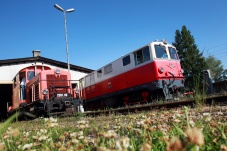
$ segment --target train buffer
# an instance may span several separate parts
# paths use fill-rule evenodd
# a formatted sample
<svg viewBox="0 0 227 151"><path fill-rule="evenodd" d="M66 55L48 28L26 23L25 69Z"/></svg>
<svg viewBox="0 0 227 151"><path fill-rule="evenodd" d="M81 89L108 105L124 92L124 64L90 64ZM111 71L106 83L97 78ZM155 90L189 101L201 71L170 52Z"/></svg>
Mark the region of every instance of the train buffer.
<svg viewBox="0 0 227 151"><path fill-rule="evenodd" d="M194 92L185 92L184 95L185 97L190 96L194 96Z"/></svg>

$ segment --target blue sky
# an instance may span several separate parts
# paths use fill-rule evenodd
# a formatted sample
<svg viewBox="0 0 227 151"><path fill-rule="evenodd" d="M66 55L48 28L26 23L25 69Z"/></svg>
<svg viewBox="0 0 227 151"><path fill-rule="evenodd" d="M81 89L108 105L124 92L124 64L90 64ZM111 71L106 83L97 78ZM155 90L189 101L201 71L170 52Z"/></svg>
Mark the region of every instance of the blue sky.
<svg viewBox="0 0 227 151"><path fill-rule="evenodd" d="M227 69L227 0L221 0L216 1L212 0L152 0L22 0L1 0L0 19L0 60L30 57L32 57L32 50L41 50L41 56L63 62L67 62L63 13L54 8L54 4L58 4L64 9L74 8L75 12L67 13L68 45L69 57L69 63L91 69L97 69L134 50L156 39L160 40L166 39L171 43L174 41L175 31L185 25L191 32L199 49L204 52L204 56L212 55L221 60L225 69Z"/></svg>

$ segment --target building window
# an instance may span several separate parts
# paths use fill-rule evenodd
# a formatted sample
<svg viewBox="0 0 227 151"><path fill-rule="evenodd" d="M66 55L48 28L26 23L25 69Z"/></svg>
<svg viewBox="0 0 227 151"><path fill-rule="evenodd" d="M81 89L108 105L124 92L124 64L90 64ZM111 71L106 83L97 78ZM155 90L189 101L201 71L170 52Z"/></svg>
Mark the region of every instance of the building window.
<svg viewBox="0 0 227 151"><path fill-rule="evenodd" d="M129 54L128 56L127 56L122 59L123 65L124 66L125 66L131 63L130 56Z"/></svg>
<svg viewBox="0 0 227 151"><path fill-rule="evenodd" d="M112 64L110 64L104 67L104 73L107 74L111 72L112 72Z"/></svg>

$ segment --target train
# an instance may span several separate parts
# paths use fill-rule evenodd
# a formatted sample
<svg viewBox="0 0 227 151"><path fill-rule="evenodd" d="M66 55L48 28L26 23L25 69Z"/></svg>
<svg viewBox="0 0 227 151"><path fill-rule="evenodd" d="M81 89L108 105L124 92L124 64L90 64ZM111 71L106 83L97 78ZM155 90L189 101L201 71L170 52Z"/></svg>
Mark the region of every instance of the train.
<svg viewBox="0 0 227 151"><path fill-rule="evenodd" d="M18 111L37 117L42 116L50 116L58 114L66 114L64 113L72 114L78 111L78 109L82 110L81 105L77 91L77 86L72 87L72 82L70 72L56 68L57 69L51 69L50 67L42 65L38 65L34 66L29 66L20 70L13 80L13 90L12 101L7 106L8 110L8 114L10 115Z"/></svg>
<svg viewBox="0 0 227 151"><path fill-rule="evenodd" d="M114 108L140 103L144 103L153 102L160 99L167 100L175 100L180 98L184 96L184 92L185 90L184 85L185 79L176 48L172 45L168 44L166 40L160 41L153 41L146 45L129 53L81 78L79 81L80 89L80 97L83 103L85 110L92 110Z"/></svg>
<svg viewBox="0 0 227 151"><path fill-rule="evenodd" d="M73 114L77 112L81 112L93 110L116 108L118 107L127 106L139 103L147 103L162 99L165 100L175 100L184 96L184 83L185 79L176 48L165 40L161 41L154 41L137 49L94 71L79 79L78 84L73 88L70 72L56 68L54 69L43 65L29 66L20 70L13 80L13 92L12 103L7 105L8 111L11 114L17 111L31 114L36 116L49 116L63 114ZM25 83L25 88L22 84Z"/></svg>

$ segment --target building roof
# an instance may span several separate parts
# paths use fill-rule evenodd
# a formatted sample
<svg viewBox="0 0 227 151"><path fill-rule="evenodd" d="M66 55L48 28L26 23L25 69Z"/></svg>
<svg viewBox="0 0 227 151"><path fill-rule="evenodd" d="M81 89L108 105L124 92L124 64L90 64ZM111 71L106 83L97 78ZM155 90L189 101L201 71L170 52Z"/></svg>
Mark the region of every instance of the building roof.
<svg viewBox="0 0 227 151"><path fill-rule="evenodd" d="M21 58L14 59L0 60L0 66L10 65L15 64L19 64L31 62L37 62L35 61L40 62L47 63L51 65L57 66L62 68L66 68L67 70L68 66L67 63L62 62L54 60L39 56L35 57ZM70 70L78 71L80 72L89 73L93 71L94 70L90 69L74 65L70 64Z"/></svg>

